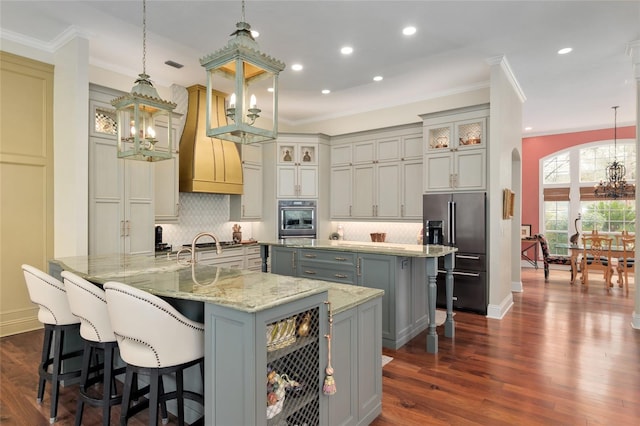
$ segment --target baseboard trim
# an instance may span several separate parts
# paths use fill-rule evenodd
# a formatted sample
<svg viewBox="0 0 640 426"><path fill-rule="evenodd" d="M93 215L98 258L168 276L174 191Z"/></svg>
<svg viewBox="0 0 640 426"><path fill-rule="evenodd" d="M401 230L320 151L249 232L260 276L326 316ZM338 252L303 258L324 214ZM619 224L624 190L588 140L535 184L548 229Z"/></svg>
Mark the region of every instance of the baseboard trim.
<svg viewBox="0 0 640 426"><path fill-rule="evenodd" d="M513 297L511 291L503 300L499 305L489 304L487 308L487 318L498 319L502 319L511 308L513 305Z"/></svg>

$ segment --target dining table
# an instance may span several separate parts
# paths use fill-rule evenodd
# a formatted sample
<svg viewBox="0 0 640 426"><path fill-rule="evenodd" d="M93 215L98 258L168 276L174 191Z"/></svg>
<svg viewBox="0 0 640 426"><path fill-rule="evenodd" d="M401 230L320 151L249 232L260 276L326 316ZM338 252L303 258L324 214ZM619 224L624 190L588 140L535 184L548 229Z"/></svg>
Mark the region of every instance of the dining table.
<svg viewBox="0 0 640 426"><path fill-rule="evenodd" d="M584 247L580 244L556 244L556 248L563 248L568 250L570 254L570 264L572 272L571 277L571 283L573 284L577 276L578 268L578 257L584 253ZM612 267L612 272L609 277L608 285L611 287L612 285L611 278L615 270L617 263L617 259L623 256L624 251L622 245L612 245L611 248L612 262L611 269ZM583 281L583 278L580 279Z"/></svg>

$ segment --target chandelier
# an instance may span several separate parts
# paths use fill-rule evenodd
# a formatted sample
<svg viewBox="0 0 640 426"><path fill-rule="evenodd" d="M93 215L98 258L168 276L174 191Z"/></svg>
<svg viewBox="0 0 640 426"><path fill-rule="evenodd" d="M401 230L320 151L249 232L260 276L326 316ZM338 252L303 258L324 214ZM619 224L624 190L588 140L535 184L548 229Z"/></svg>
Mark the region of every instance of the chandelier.
<svg viewBox="0 0 640 426"><path fill-rule="evenodd" d="M116 108L118 133L117 138L117 150L119 158L130 159L153 162L172 158L173 142L171 116L176 104L161 99L146 73L146 0L143 0L143 54L142 59L143 69L130 93L112 100L111 104Z"/></svg>
<svg viewBox="0 0 640 426"><path fill-rule="evenodd" d="M278 74L286 67L284 63L259 51L259 47L251 32L251 26L245 22L245 0L242 0L242 19L236 26L237 30L230 35L234 36L226 46L200 60L207 73L207 105L206 132L207 136L239 143L247 144L271 140L277 137ZM227 85L232 93L227 101L224 94L218 91ZM269 118L258 105L267 105L271 113Z"/></svg>
<svg viewBox="0 0 640 426"><path fill-rule="evenodd" d="M635 185L627 183L625 178L626 170L625 166L616 160L617 134L617 110L618 106L614 106L614 137L614 161L609 164L606 169L606 173L607 181L601 181L595 185L594 193L596 197L611 199L631 199L635 197Z"/></svg>

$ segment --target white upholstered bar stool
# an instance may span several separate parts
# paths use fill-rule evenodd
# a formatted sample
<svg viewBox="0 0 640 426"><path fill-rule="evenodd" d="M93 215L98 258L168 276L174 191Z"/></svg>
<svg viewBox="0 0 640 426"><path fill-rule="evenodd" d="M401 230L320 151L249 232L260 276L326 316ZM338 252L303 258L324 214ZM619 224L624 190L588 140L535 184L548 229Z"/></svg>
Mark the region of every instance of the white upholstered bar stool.
<svg viewBox="0 0 640 426"><path fill-rule="evenodd" d="M98 286L68 271L63 271L61 275L67 292L67 296L72 313L80 319L80 333L84 341L84 351L80 384L80 393L77 406L75 421L76 426L81 426L85 403L94 406L102 408L102 424L106 426L110 425L111 407L121 402L121 395L118 397L115 381L116 375L124 374L125 367L115 368L118 345L110 323L109 314L107 308L105 292ZM103 364L91 365L92 355L103 354ZM102 383L102 393L90 388ZM90 373L102 369L102 373L89 377Z"/></svg>
<svg viewBox="0 0 640 426"><path fill-rule="evenodd" d="M61 381L69 380L80 376L80 370L76 369L63 372L63 361L82 356L83 350L78 350L64 353L65 333L70 332L77 332L80 326L80 320L71 313L63 283L46 273L32 266L24 264L22 268L31 301L39 307L38 319L44 326L44 337L41 360L39 367L39 380L37 396L38 403L43 402L46 381L51 382L50 423L56 422L59 390L59 385Z"/></svg>
<svg viewBox="0 0 640 426"><path fill-rule="evenodd" d="M184 426L184 399L191 399L204 406L204 395L183 389L183 371L190 366L199 365L202 379L204 381L204 324L190 320L184 316L164 300L147 292L122 283L108 282L104 285L111 324L118 343L121 357L127 364L122 403L121 424L126 424L128 418L145 408L149 407L149 425L157 425L158 404L173 399L177 399L179 424ZM130 406L131 385L138 374L148 375L150 382L149 400ZM176 391L165 393L161 376L174 374L176 379Z"/></svg>

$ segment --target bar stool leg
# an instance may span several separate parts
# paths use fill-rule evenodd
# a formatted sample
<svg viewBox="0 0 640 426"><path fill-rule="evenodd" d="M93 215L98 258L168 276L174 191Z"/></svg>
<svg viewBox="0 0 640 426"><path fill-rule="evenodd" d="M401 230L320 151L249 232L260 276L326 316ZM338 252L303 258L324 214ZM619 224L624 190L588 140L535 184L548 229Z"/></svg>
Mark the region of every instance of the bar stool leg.
<svg viewBox="0 0 640 426"><path fill-rule="evenodd" d="M52 376L52 384L51 382L52 390L50 416L50 424L55 423L57 416L57 408L59 392L59 376L61 371L62 359L62 343L64 339L64 330L60 329L54 332L54 358Z"/></svg>
<svg viewBox="0 0 640 426"><path fill-rule="evenodd" d="M152 370L150 376L149 403L149 425L153 426L157 425L158 410L160 386L159 385L160 380L158 370Z"/></svg>
<svg viewBox="0 0 640 426"><path fill-rule="evenodd" d="M91 360L92 350L93 349L89 343L85 341L84 348L82 363L82 369L80 381L80 393L85 392L89 373ZM77 407L75 419L75 426L81 426L84 406L84 399L81 397L79 397Z"/></svg>
<svg viewBox="0 0 640 426"><path fill-rule="evenodd" d="M180 369L176 371L176 391L178 408L178 412L179 426L184 426L184 405L183 382L183 371L184 370Z"/></svg>
<svg viewBox="0 0 640 426"><path fill-rule="evenodd" d="M103 389L102 408L103 426L109 426L110 424L112 390L113 360L113 346L109 346L104 348L104 362Z"/></svg>
<svg viewBox="0 0 640 426"><path fill-rule="evenodd" d="M39 381L37 397L37 403L40 404L42 403L46 385L46 375L48 366L48 362L50 355L52 343L53 333L53 327L45 324L45 329L43 345L40 368L39 369Z"/></svg>

